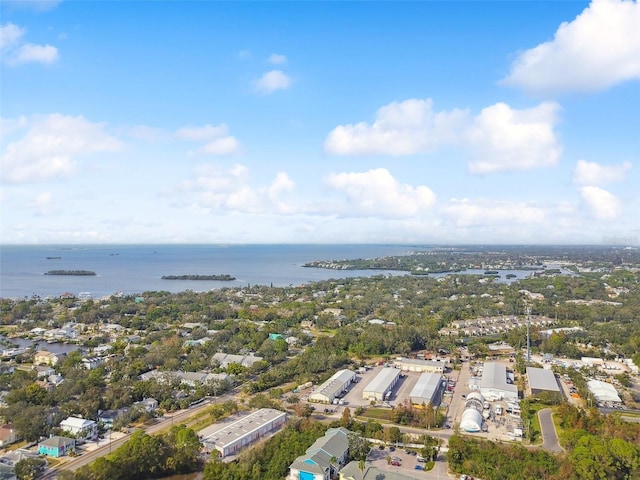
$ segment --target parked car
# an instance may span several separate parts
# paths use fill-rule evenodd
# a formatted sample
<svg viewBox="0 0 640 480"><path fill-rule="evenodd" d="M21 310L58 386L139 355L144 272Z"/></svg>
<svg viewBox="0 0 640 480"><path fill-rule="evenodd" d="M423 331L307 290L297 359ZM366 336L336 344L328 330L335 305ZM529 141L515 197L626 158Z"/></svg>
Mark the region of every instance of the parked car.
<svg viewBox="0 0 640 480"><path fill-rule="evenodd" d="M395 448L394 446L390 446L389 449L389 450L393 452L394 450L395 452Z"/></svg>
<svg viewBox="0 0 640 480"><path fill-rule="evenodd" d="M401 466L401 463L397 461L392 461L391 464L393 466Z"/></svg>
<svg viewBox="0 0 640 480"><path fill-rule="evenodd" d="M424 467L422 465L416 464L414 467L415 470L424 470Z"/></svg>

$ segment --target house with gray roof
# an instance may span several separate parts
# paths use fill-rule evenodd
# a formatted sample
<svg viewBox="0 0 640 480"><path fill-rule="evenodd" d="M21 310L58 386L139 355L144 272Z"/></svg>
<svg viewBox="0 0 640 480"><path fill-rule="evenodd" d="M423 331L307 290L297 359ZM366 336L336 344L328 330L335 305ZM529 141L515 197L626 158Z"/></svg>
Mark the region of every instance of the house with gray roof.
<svg viewBox="0 0 640 480"><path fill-rule="evenodd" d="M290 466L290 470L286 480L328 480L334 477L347 460L349 448L349 437L350 431L342 427L328 429L324 436L316 440L307 450L305 454L297 458Z"/></svg>
<svg viewBox="0 0 640 480"><path fill-rule="evenodd" d="M352 461L347 464L339 473L340 480L415 480L424 476L424 472L419 471L415 473L422 474L420 477L407 475L400 473L397 469L392 471L387 471L380 469L373 465L366 464L364 471L360 470L358 461Z"/></svg>

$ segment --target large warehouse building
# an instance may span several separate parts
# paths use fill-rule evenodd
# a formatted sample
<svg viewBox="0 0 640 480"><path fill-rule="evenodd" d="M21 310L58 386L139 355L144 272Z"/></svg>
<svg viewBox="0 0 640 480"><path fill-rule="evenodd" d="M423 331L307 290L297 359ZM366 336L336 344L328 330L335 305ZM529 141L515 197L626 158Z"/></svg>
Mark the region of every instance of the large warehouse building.
<svg viewBox="0 0 640 480"><path fill-rule="evenodd" d="M561 395L561 391L554 373L550 370L541 368L527 367L526 370L530 390L532 395L537 395L544 392Z"/></svg>
<svg viewBox="0 0 640 480"><path fill-rule="evenodd" d="M278 429L286 422L286 413L272 409L265 408L256 411L234 422L227 424L223 424L204 438L203 443L211 448L219 451L222 458L235 454L243 447L252 443L270 432Z"/></svg>
<svg viewBox="0 0 640 480"><path fill-rule="evenodd" d="M399 357L394 360L395 367L406 371L410 371L428 373L444 373L445 367L445 362Z"/></svg>
<svg viewBox="0 0 640 480"><path fill-rule="evenodd" d="M436 373L423 373L419 378L412 390L409 396L411 403L418 406L431 404L433 407L437 407L440 403L442 386L442 378L440 374Z"/></svg>
<svg viewBox="0 0 640 480"><path fill-rule="evenodd" d="M385 399L387 394L391 392L398 381L400 377L400 370L393 368L383 368L365 388L363 391L363 400L372 400L381 401Z"/></svg>
<svg viewBox="0 0 640 480"><path fill-rule="evenodd" d="M323 403L332 403L334 399L347 390L349 386L354 380L356 376L355 372L345 369L337 372L330 378L314 390L309 396L309 401Z"/></svg>
<svg viewBox="0 0 640 480"><path fill-rule="evenodd" d="M614 386L608 383L598 380L591 380L587 382L587 386L589 390L593 395L597 402L612 402L619 403L623 401L618 394Z"/></svg>
<svg viewBox="0 0 640 480"><path fill-rule="evenodd" d="M518 400L518 392L516 386L507 382L507 373L505 364L493 362L484 363L482 376L479 387L480 393L488 400Z"/></svg>

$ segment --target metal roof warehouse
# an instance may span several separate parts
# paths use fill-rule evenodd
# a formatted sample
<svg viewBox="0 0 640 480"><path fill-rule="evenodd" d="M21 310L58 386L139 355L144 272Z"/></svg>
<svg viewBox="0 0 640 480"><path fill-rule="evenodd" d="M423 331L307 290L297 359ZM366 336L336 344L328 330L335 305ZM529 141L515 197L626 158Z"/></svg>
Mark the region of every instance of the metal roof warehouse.
<svg viewBox="0 0 640 480"><path fill-rule="evenodd" d="M374 399L380 401L382 401L387 393L391 391L398 381L400 374L400 370L395 368L383 368L376 376L366 387L363 392L363 399L365 400Z"/></svg>
<svg viewBox="0 0 640 480"><path fill-rule="evenodd" d="M286 413L273 409L263 408L229 424L223 424L204 439L203 443L207 444L218 450L223 458L227 456L235 453L243 447L255 441L268 433L281 427L286 422Z"/></svg>
<svg viewBox="0 0 640 480"><path fill-rule="evenodd" d="M533 395L544 391L549 392L560 393L560 388L554 374L551 370L541 368L527 367L526 370L530 388Z"/></svg>
<svg viewBox="0 0 640 480"><path fill-rule="evenodd" d="M431 403L432 406L437 407L440 402L440 394L442 378L440 374L436 373L423 373L419 378L412 390L409 396L412 404L417 405L427 404Z"/></svg>

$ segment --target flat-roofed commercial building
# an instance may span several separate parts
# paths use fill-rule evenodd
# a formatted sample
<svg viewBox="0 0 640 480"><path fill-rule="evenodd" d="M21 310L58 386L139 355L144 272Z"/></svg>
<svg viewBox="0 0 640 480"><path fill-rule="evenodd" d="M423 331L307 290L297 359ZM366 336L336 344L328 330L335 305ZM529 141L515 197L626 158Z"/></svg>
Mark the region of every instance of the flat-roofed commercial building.
<svg viewBox="0 0 640 480"><path fill-rule="evenodd" d="M334 399L347 390L349 386L354 380L356 375L353 371L346 369L337 372L330 378L314 390L309 396L309 401L323 403L332 403Z"/></svg>
<svg viewBox="0 0 640 480"><path fill-rule="evenodd" d="M222 424L210 434L206 436L202 443L219 452L222 458L236 453L245 446L250 444L261 438L267 434L280 428L286 422L286 413L273 409L263 408L241 418L229 424Z"/></svg>
<svg viewBox="0 0 640 480"><path fill-rule="evenodd" d="M437 361L399 357L394 360L394 365L401 370L428 373L444 373L446 363Z"/></svg>
<svg viewBox="0 0 640 480"><path fill-rule="evenodd" d="M383 368L365 388L363 391L363 400L373 400L380 401L384 400L386 395L391 392L398 381L400 377L400 370L395 368Z"/></svg>
<svg viewBox="0 0 640 480"><path fill-rule="evenodd" d="M506 366L500 363L492 362L486 362L483 367L483 371L479 386L480 392L486 400L497 400L501 399L508 400L518 400L518 392L516 386L507 382L507 375Z"/></svg>
<svg viewBox="0 0 640 480"><path fill-rule="evenodd" d="M419 378L410 393L409 397L412 404L418 406L431 404L433 407L437 407L440 403L442 387L442 378L441 374L435 373L423 373Z"/></svg>
<svg viewBox="0 0 640 480"><path fill-rule="evenodd" d="M530 390L532 395L537 395L544 392L560 395L561 391L554 373L550 370L541 368L527 367L526 370Z"/></svg>

